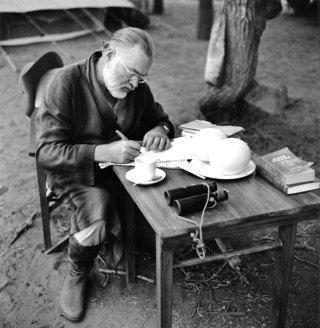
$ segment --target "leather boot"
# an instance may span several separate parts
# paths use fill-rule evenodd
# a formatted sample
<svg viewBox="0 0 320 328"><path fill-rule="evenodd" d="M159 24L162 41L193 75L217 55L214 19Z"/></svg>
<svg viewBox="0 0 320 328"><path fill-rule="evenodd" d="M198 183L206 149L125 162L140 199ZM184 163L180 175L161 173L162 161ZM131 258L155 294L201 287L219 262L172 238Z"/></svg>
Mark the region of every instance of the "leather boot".
<svg viewBox="0 0 320 328"><path fill-rule="evenodd" d="M69 237L69 246L68 250L69 260L69 270L65 280L63 288L60 295L60 303L63 317L71 321L78 321L82 319L85 307L85 297L88 280L88 276L91 270L94 260L99 252L101 245L93 246L84 246L78 243L74 236Z"/></svg>

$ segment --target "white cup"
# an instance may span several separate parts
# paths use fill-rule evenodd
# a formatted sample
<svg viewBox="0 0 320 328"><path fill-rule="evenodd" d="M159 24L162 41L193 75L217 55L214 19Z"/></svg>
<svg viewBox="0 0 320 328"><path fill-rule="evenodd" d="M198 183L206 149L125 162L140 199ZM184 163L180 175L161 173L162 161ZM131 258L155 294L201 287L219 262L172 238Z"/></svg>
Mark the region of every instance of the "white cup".
<svg viewBox="0 0 320 328"><path fill-rule="evenodd" d="M135 158L135 173L138 179L142 181L148 181L153 180L156 176L156 169L158 161L154 159L142 156L139 156Z"/></svg>

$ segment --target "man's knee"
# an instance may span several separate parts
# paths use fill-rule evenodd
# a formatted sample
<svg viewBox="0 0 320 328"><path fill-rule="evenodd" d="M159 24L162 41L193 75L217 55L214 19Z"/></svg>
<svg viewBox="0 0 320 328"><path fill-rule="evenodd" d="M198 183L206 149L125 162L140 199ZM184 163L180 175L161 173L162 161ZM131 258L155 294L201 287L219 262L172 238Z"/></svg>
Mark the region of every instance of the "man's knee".
<svg viewBox="0 0 320 328"><path fill-rule="evenodd" d="M100 244L105 240L106 234L106 222L103 220L97 220L90 225L84 229L74 234L74 236L80 244L84 245L85 246L92 246Z"/></svg>

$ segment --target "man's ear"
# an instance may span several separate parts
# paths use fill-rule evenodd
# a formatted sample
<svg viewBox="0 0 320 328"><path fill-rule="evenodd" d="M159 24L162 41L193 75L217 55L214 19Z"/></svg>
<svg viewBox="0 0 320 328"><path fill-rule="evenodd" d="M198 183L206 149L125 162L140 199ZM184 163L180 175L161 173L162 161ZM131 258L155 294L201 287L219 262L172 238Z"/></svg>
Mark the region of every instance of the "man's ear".
<svg viewBox="0 0 320 328"><path fill-rule="evenodd" d="M109 47L104 49L104 53L107 59L110 60L114 55L114 50Z"/></svg>
<svg viewBox="0 0 320 328"><path fill-rule="evenodd" d="M111 47L109 42L103 42L103 48L102 46L103 55L107 56L105 58L109 60L111 59L114 53L114 52Z"/></svg>

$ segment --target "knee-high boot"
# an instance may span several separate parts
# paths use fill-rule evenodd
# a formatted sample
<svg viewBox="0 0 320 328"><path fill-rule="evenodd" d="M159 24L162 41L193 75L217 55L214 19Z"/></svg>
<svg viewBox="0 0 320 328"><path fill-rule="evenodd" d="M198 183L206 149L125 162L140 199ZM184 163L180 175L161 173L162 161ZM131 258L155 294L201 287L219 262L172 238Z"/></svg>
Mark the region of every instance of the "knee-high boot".
<svg viewBox="0 0 320 328"><path fill-rule="evenodd" d="M86 288L88 283L88 277L95 259L99 252L101 245L91 246L83 246L76 240L74 236L70 236L69 241L68 256L69 254L69 270L65 279L64 285L60 295L60 303L63 316L71 321L78 321L82 319L84 313Z"/></svg>

